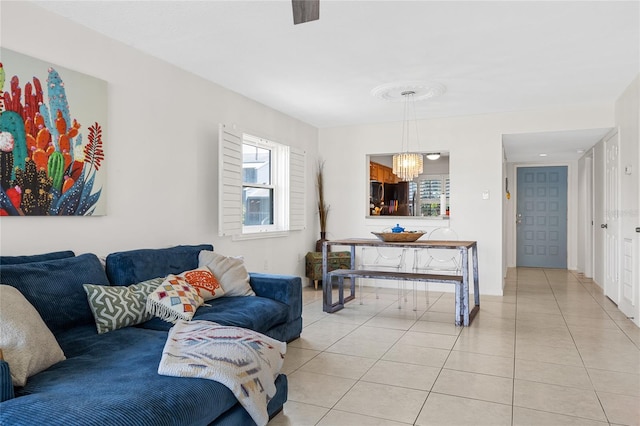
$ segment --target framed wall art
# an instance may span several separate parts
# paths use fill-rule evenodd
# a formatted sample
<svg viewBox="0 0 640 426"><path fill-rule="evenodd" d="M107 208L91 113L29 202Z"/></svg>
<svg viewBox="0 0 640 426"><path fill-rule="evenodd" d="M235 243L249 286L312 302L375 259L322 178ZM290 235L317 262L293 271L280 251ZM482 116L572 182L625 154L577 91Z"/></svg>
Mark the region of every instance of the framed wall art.
<svg viewBox="0 0 640 426"><path fill-rule="evenodd" d="M107 83L103 80L43 61L8 49L0 48L0 174L0 216L85 216L106 214L106 197L104 189L106 178L104 145L106 141L107 99Z"/></svg>

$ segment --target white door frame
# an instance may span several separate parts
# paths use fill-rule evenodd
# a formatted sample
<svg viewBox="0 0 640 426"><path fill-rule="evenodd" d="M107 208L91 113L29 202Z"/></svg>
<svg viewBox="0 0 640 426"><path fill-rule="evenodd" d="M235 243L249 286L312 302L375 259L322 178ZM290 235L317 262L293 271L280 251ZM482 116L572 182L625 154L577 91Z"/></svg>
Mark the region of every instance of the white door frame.
<svg viewBox="0 0 640 426"><path fill-rule="evenodd" d="M604 222L600 225L604 232L605 237L604 260L604 294L618 305L620 301L621 255L621 229L620 210L621 206L620 197L620 144L617 130L607 136L604 141L605 153L605 180L604 203L605 207Z"/></svg>
<svg viewBox="0 0 640 426"><path fill-rule="evenodd" d="M592 148L593 156L593 168L592 181L593 199L593 213L592 215L594 223L592 228L593 250L593 280L604 290L605 277L604 268L605 244L604 232L602 232L601 226L604 222L604 203L605 181L604 177L605 171L605 146L604 142L607 136Z"/></svg>
<svg viewBox="0 0 640 426"><path fill-rule="evenodd" d="M578 188L579 193L578 208L578 230L577 234L578 242L578 271L583 273L585 277L589 278L593 277L593 264L594 260L593 247L593 222L594 218L593 183L593 149L590 149L579 161L579 167Z"/></svg>

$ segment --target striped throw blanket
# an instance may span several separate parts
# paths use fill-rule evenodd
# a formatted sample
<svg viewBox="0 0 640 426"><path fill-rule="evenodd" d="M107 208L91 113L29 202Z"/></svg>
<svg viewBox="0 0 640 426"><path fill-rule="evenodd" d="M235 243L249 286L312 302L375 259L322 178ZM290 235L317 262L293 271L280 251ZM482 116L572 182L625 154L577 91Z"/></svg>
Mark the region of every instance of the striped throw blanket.
<svg viewBox="0 0 640 426"><path fill-rule="evenodd" d="M206 378L220 382L232 391L240 403L250 415L257 425L266 425L269 419L267 405L276 392L276 388L274 382L282 367L287 344L257 332L237 327L222 326L208 321L195 320L189 322L179 319L169 332L158 370L159 374L168 376Z"/></svg>

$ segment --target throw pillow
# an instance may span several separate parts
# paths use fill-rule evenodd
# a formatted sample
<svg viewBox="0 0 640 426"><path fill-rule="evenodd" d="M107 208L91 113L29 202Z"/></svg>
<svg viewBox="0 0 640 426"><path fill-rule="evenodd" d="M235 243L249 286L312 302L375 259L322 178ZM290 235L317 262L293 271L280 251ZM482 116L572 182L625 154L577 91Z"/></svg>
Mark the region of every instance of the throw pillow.
<svg viewBox="0 0 640 426"><path fill-rule="evenodd" d="M30 263L74 257L75 253L69 250L64 251L60 251L34 255L10 256L0 256L0 264L6 265L13 264L19 264Z"/></svg>
<svg viewBox="0 0 640 426"><path fill-rule="evenodd" d="M184 278L170 274L149 296L146 303L146 311L168 322L175 323L179 318L188 321L192 319L198 307L203 304L203 300L196 289L191 286Z"/></svg>
<svg viewBox="0 0 640 426"><path fill-rule="evenodd" d="M16 288L6 285L0 285L0 347L2 348L4 357L10 368L13 385L18 386L25 386L27 378L50 367L55 364L66 359L64 354L57 341L36 310Z"/></svg>
<svg viewBox="0 0 640 426"><path fill-rule="evenodd" d="M190 271L186 271L177 276L184 278L192 287L197 289L201 297L206 301L214 299L223 296L225 293L220 284L212 272L207 267L202 267Z"/></svg>
<svg viewBox="0 0 640 426"><path fill-rule="evenodd" d="M83 284L88 283L100 285L110 285L101 263L95 254L87 253L73 257L25 264L0 265L0 281L4 284L10 285L18 289L29 302L38 312L47 326L55 336L71 328L81 325L92 325L96 323L88 303Z"/></svg>
<svg viewBox="0 0 640 426"><path fill-rule="evenodd" d="M225 296L255 296L255 293L249 284L250 278L242 258L227 257L216 253L212 251L202 250L199 255L199 267L205 266L210 269L221 285L225 293Z"/></svg>
<svg viewBox="0 0 640 426"><path fill-rule="evenodd" d="M118 329L139 324L153 318L146 310L146 299L164 280L164 276L126 287L122 286L110 286L87 284L83 286L86 293L90 307L94 317L98 334L101 334Z"/></svg>

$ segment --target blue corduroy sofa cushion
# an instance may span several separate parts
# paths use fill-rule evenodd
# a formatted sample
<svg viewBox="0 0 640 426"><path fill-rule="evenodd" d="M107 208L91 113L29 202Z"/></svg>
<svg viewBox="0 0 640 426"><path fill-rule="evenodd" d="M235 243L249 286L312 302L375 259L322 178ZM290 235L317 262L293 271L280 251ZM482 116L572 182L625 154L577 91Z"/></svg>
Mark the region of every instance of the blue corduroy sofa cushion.
<svg viewBox="0 0 640 426"><path fill-rule="evenodd" d="M256 296L239 296L235 297L222 297L205 302L208 306L199 306L192 320L206 320L223 325L246 328L263 333L278 325L286 322L289 310L288 305L272 299ZM174 325L158 318L154 318L139 326L144 328L167 331Z"/></svg>
<svg viewBox="0 0 640 426"><path fill-rule="evenodd" d="M169 274L178 274L198 267L198 256L201 250L214 250L212 245L204 244L195 246L184 245L161 249L140 249L109 254L106 259L106 269L107 275L112 285L128 285L159 277L163 277Z"/></svg>
<svg viewBox="0 0 640 426"><path fill-rule="evenodd" d="M89 306L83 284L109 285L104 269L98 258L93 254L83 254L75 257L23 264L7 265L0 265L0 276L3 284L8 284L18 289L35 308L41 316L45 323L55 335L66 329L80 325L91 324L95 326L94 318Z"/></svg>
<svg viewBox="0 0 640 426"><path fill-rule="evenodd" d="M29 263L60 259L74 257L75 253L72 251L69 250L65 251L60 251L34 255L12 256L0 256L0 264L4 265Z"/></svg>
<svg viewBox="0 0 640 426"><path fill-rule="evenodd" d="M228 388L216 381L196 378L181 378L159 375L157 371L167 336L166 332L129 327L98 335L94 326L85 326L66 331L59 336L60 344L68 359L30 378L24 388L17 389L16 398L3 403L0 413L0 424L25 425L41 424L52 425L195 425L205 425L237 405L237 400ZM279 392L286 394L286 377L283 383L276 382Z"/></svg>
<svg viewBox="0 0 640 426"><path fill-rule="evenodd" d="M0 402L2 402L14 398L14 388L12 383L12 379L10 371L9 365L5 360L0 360Z"/></svg>

